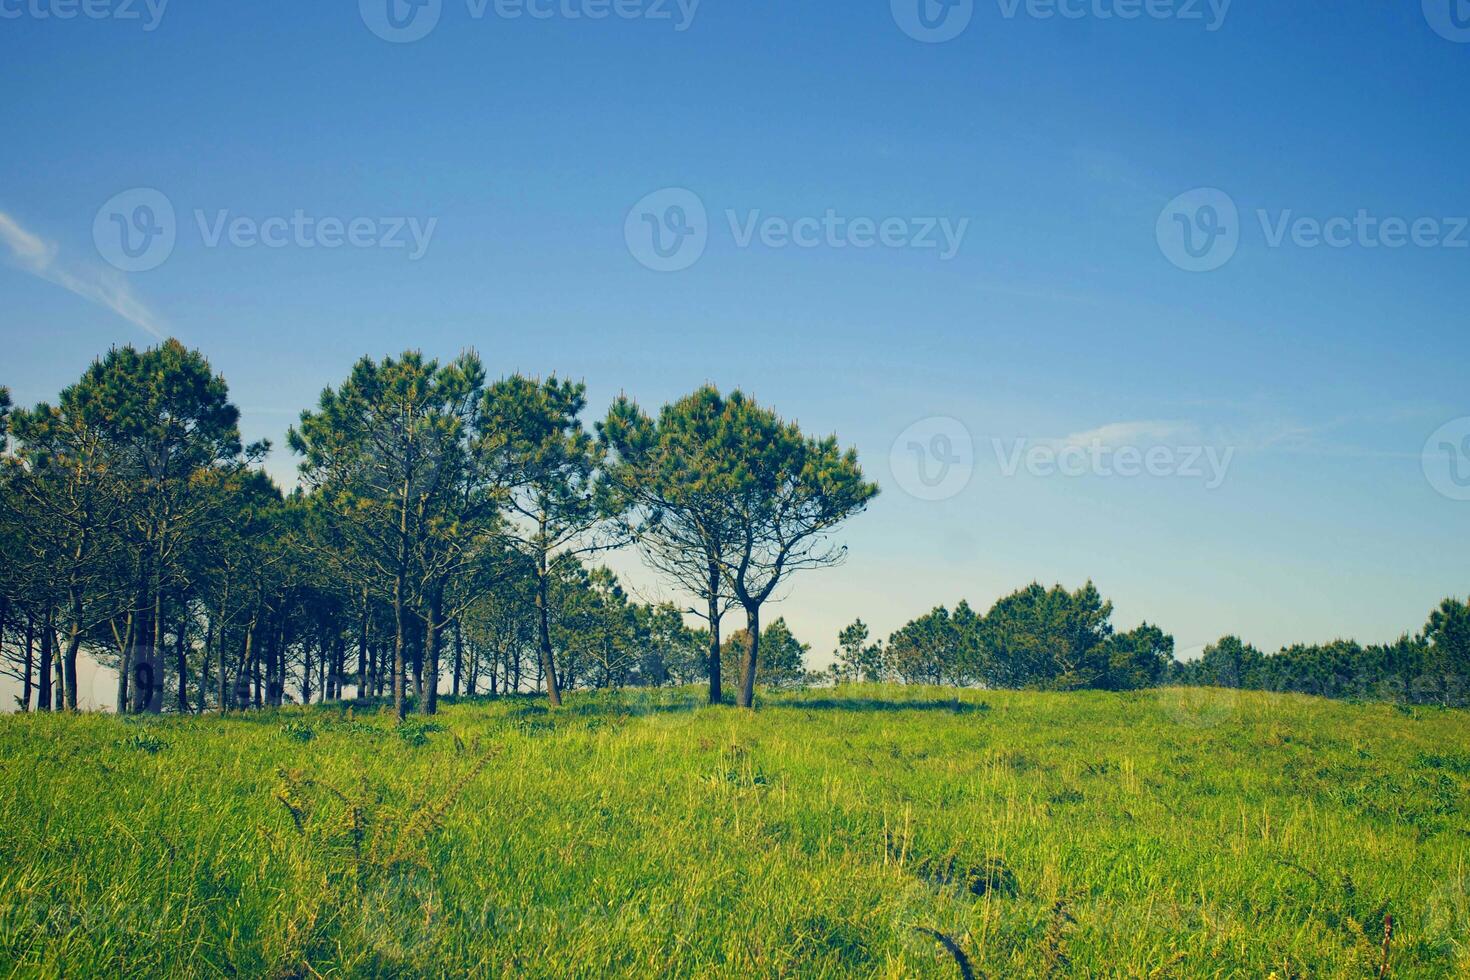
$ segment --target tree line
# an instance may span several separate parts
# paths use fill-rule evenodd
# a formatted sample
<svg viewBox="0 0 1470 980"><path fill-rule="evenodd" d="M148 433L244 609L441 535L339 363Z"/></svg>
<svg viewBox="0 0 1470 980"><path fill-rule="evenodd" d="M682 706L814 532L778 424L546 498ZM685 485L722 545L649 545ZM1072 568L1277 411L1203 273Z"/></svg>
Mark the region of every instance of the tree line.
<svg viewBox="0 0 1470 980"><path fill-rule="evenodd" d="M21 685L20 708L77 709L81 653L116 671L118 711L223 711L349 697L391 697L396 713L436 711L441 683L455 695L535 690L557 706L566 688L708 681L712 702L733 686L738 705L752 707L758 663L790 659L789 632L781 621L761 630L761 609L798 571L834 564L844 556L832 533L877 495L852 452L831 436L815 438L742 393L705 386L652 414L623 396L589 429L582 383L511 375L492 381L473 351L442 364L416 352L359 362L289 429L287 440L299 463L299 486L286 494L261 469L269 444L244 445L226 384L201 354L171 340L152 348L114 347L52 402L18 409L0 388L0 667ZM694 610L633 600L597 556L633 545L667 582L699 600ZM738 605L747 625L736 644L721 636L724 616Z"/></svg>
<svg viewBox="0 0 1470 980"><path fill-rule="evenodd" d="M1389 643L1364 645L1347 639L1323 644L1295 644L1268 655L1231 634L1205 647L1200 658L1177 660L1174 638L1150 623L1121 633L1111 625L1112 608L1091 582L1076 591L1033 584L999 600L982 616L962 600L952 611L941 606L901 627L886 640L870 642L868 628L860 619L841 631L831 673L837 681L863 680L997 688L1133 690L1165 685L1218 687L1304 693L1319 696L1462 706L1470 696L1470 602L1448 597L1430 614L1423 628Z"/></svg>
<svg viewBox="0 0 1470 980"><path fill-rule="evenodd" d="M1090 582L1076 590L1031 584L978 613L965 602L935 609L877 641L860 619L841 631L828 672L809 672L803 645L781 618L763 625L763 610L798 571L836 564L845 553L833 534L877 495L854 454L832 436L813 437L746 395L705 386L651 414L625 396L588 427L583 384L513 375L492 381L472 351L442 365L415 352L357 362L287 433L299 472L298 487L284 493L261 468L269 444L244 445L226 384L200 353L171 340L149 349L113 348L52 402L18 409L0 387L0 671L16 680L21 709L77 709L81 654L116 672L108 699L119 711L200 713L348 698L390 698L397 714L436 712L441 685L455 696L539 691L555 706L567 689L707 683L710 701L754 705L754 686L861 680L1000 688L1135 690L1169 683L1461 704L1470 667L1470 604L1447 598L1419 632L1390 644L1294 646L1268 656L1231 635L1207 647L1199 660L1176 661L1173 637L1148 623L1124 632L1111 625L1113 608ZM639 601L598 558L628 547L693 607ZM741 613L741 629L725 628L731 611Z"/></svg>

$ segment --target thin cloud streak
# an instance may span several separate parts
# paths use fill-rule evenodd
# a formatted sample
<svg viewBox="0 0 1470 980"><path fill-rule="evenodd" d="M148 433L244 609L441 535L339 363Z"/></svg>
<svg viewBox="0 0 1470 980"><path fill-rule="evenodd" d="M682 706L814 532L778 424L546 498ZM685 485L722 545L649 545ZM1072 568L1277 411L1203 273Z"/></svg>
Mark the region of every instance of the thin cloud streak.
<svg viewBox="0 0 1470 980"><path fill-rule="evenodd" d="M67 268L57 261L58 247L24 228L7 213L0 211L0 242L8 251L11 264L30 274L59 286L89 301L108 309L157 339L165 339L166 333L160 320L133 292L129 284L116 273L94 268L75 267Z"/></svg>
<svg viewBox="0 0 1470 980"><path fill-rule="evenodd" d="M1112 447L1152 444L1193 431L1193 426L1183 422L1150 420L1146 421L1131 421L1111 423L1088 431L1070 434L1061 440L1064 445L1085 447L1095 444Z"/></svg>

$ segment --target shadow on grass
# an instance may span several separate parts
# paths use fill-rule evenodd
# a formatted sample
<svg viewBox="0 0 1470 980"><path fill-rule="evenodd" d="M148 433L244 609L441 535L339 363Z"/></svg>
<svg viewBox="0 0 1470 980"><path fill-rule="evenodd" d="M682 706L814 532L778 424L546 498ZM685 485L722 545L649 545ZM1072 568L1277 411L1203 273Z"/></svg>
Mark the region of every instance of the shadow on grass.
<svg viewBox="0 0 1470 980"><path fill-rule="evenodd" d="M686 713L705 708L737 710L733 697L728 696L718 705L710 705L703 692L688 692L665 689L661 692L626 690L616 693L604 692L569 696L565 705L559 709L550 709L543 695L522 694L498 699L501 703L512 702L514 716L545 715L579 717L673 713ZM757 698L757 711L788 710L842 711L857 713L892 713L910 711L946 712L957 714L971 714L990 710L989 704L955 699L889 699L866 697L826 697L810 698L776 694Z"/></svg>
<svg viewBox="0 0 1470 980"><path fill-rule="evenodd" d="M620 691L569 692L565 705L555 710L549 706L544 693L528 693L464 696L440 695L439 706L499 706L506 710L502 718L512 721L534 718L622 718L659 714L681 714L709 708L737 711L733 697L728 696L718 705L710 705L703 689L624 689ZM970 714L990 711L989 704L949 698L920 699L840 696L807 697L798 692L757 695L757 714L769 711L815 711L859 713L944 712L955 714ZM306 705L288 704L278 709L232 711L227 715L232 721L268 725L279 724L281 717L307 716L340 719L351 713L365 719L392 715L392 698L364 698ZM417 704L412 697L406 699L408 717L420 717Z"/></svg>
<svg viewBox="0 0 1470 980"><path fill-rule="evenodd" d="M823 710L868 713L886 713L912 711L936 711L963 714L979 713L990 710L989 705L982 702L968 702L955 699L945 700L888 700L872 698L821 698L768 701L760 707L796 710Z"/></svg>

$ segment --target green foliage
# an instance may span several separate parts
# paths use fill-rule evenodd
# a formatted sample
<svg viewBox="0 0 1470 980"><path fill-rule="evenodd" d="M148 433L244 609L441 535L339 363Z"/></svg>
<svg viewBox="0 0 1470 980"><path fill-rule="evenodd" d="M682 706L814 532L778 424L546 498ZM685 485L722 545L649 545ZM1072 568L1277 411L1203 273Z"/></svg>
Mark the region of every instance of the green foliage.
<svg viewBox="0 0 1470 980"><path fill-rule="evenodd" d="M1071 594L1058 585L1047 591L1036 583L998 601L983 619L981 630L983 677L997 686L1072 689L1100 686L1108 668L1108 650L1104 645L1112 634L1110 622L1112 604L1104 601L1091 581Z"/></svg>
<svg viewBox="0 0 1470 980"><path fill-rule="evenodd" d="M762 630L760 645L760 658L757 668L757 683L762 686L778 689L788 689L804 685L811 677L807 670L806 657L811 648L794 637L784 619L779 618ZM751 635L745 628L732 633L725 641L722 650L722 663L727 687L737 687L740 665L749 652Z"/></svg>
<svg viewBox="0 0 1470 980"><path fill-rule="evenodd" d="M300 719L292 719L283 723L280 727L281 734L291 740L304 743L313 740L317 734L315 728L309 723Z"/></svg>
<svg viewBox="0 0 1470 980"><path fill-rule="evenodd" d="M1174 639L1155 626L1144 623L1132 631L1111 636L1104 642L1101 657L1103 668L1094 686L1109 690L1136 690L1156 686L1163 682L1174 661Z"/></svg>
<svg viewBox="0 0 1470 980"><path fill-rule="evenodd" d="M877 682L883 679L884 667L884 652L881 642L868 644L869 630L867 625L859 618L841 630L838 637L838 648L834 655L833 675L839 681L858 681Z"/></svg>
<svg viewBox="0 0 1470 980"><path fill-rule="evenodd" d="M168 606L204 570L195 561L209 552L219 492L268 446L241 446L237 409L229 402L227 386L200 353L170 339L154 348L115 347L95 362L51 404L16 411L10 421L15 442L4 461L7 487L0 518L17 525L19 579L3 597L23 602L32 620L42 620L67 638L59 658L65 672L65 692L57 691L49 707L78 707L77 656L84 642L106 651L96 659L119 668L118 707L157 712L162 708L161 654ZM41 706L48 700L43 684Z"/></svg>
<svg viewBox="0 0 1470 980"><path fill-rule="evenodd" d="M1006 688L1137 690L1167 684L1304 693L1329 697L1459 706L1467 703L1466 677L1470 669L1470 605L1448 598L1433 612L1422 636L1404 636L1394 643L1365 646L1344 639L1325 644L1296 644L1268 656L1233 634L1205 647L1202 657L1184 662L1174 660L1174 638L1149 622L1119 634L1110 623L1112 607L1090 582L1075 592L1033 584L1001 599L981 618L962 601L952 614L941 606L895 630L882 651L862 647L861 621L842 633L835 672L839 679L853 676L853 657L872 658L883 675L910 683L966 685Z"/></svg>
<svg viewBox="0 0 1470 980"><path fill-rule="evenodd" d="M403 743L410 746L417 747L428 744L430 734L444 731L443 726L438 723L415 718L411 718L401 722L395 727L395 732Z"/></svg>
<svg viewBox="0 0 1470 980"><path fill-rule="evenodd" d="M1429 659L1439 675L1444 678L1455 677L1462 686L1465 678L1470 677L1470 601L1460 601L1454 598L1447 598L1431 615L1424 631L1424 635L1429 644Z"/></svg>
<svg viewBox="0 0 1470 980"><path fill-rule="evenodd" d="M980 622L963 600L952 614L942 606L907 624L890 636L886 649L886 663L894 675L908 683L949 684L968 684L982 676Z"/></svg>
<svg viewBox="0 0 1470 980"><path fill-rule="evenodd" d="M1096 687L1126 689L1158 682L1171 659L1172 639L1147 624L1125 637L1114 637L1110 620L1112 609L1091 583L1072 593L1057 585L1049 590L1035 583L997 601L987 614L979 616L963 601L952 612L941 606L892 633L881 656L885 671L909 683L965 685L979 683L989 687L1072 689Z"/></svg>
<svg viewBox="0 0 1470 980"><path fill-rule="evenodd" d="M154 732L146 730L135 730L117 739L115 744L121 747L144 752L151 755L156 754L169 747L170 743Z"/></svg>
<svg viewBox="0 0 1470 980"><path fill-rule="evenodd" d="M1346 699L1395 701L1410 704L1466 705L1465 677L1454 654L1455 617L1462 604L1450 598L1432 616L1423 636L1404 636L1392 643L1365 646L1345 639L1323 644L1295 644L1268 655L1232 635L1206 647L1201 659L1172 664L1165 680L1170 683L1291 692Z"/></svg>

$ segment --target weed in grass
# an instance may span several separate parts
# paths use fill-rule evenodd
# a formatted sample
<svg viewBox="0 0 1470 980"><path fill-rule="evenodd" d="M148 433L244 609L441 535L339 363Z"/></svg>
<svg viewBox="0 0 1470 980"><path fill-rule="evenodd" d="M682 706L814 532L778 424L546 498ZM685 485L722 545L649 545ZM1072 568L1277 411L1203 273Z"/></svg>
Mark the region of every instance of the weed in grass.
<svg viewBox="0 0 1470 980"><path fill-rule="evenodd" d="M169 743L154 732L146 731L135 731L117 739L116 744L122 747L145 752L149 754L156 754L169 747Z"/></svg>
<svg viewBox="0 0 1470 980"><path fill-rule="evenodd" d="M280 732L288 739L299 742L308 742L317 736L313 725L298 719L292 719L280 725Z"/></svg>

